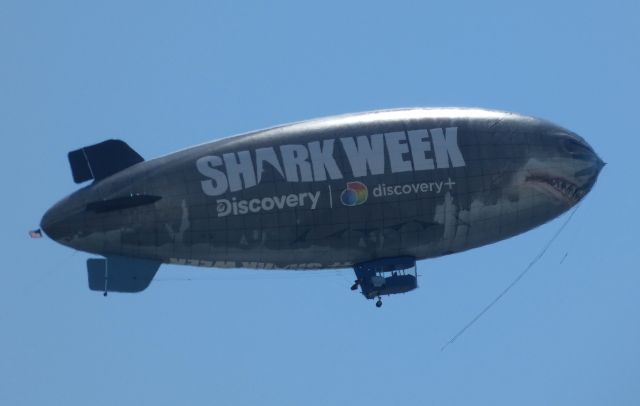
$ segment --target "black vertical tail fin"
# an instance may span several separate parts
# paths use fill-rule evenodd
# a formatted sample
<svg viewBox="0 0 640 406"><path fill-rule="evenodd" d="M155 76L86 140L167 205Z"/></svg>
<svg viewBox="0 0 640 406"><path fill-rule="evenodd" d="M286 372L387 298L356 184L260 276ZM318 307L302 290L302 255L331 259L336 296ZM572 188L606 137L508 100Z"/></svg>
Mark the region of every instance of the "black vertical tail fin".
<svg viewBox="0 0 640 406"><path fill-rule="evenodd" d="M71 168L74 181L78 183L93 179L98 181L145 160L128 145L124 141L112 139L96 144L78 149L68 153L68 157Z"/></svg>
<svg viewBox="0 0 640 406"><path fill-rule="evenodd" d="M149 286L157 271L162 263L156 261L116 256L110 256L105 259L91 258L87 260L88 280L90 290L107 292L123 292L134 293L143 291Z"/></svg>

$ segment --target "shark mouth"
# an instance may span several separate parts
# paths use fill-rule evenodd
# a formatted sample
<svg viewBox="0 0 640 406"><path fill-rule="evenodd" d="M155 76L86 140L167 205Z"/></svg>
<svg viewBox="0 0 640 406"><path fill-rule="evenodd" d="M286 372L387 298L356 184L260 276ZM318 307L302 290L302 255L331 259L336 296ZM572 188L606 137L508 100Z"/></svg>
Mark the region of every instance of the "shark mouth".
<svg viewBox="0 0 640 406"><path fill-rule="evenodd" d="M584 195L584 191L574 183L565 178L547 175L537 173L539 174L531 174L526 177L525 181L534 185L551 195L569 204L576 204Z"/></svg>

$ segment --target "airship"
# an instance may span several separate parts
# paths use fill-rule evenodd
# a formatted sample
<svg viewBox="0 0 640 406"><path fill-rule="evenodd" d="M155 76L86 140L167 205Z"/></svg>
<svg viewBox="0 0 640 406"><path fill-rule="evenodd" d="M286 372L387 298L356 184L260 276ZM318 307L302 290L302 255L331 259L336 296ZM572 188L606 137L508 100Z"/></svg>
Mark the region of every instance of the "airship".
<svg viewBox="0 0 640 406"><path fill-rule="evenodd" d="M515 236L550 221L578 203L592 189L604 163L582 137L549 121L515 113L475 108L408 108L342 115L288 124L220 139L147 161L123 141L113 139L69 152L68 157L74 182L87 184L54 205L42 217L40 228L56 242L97 256L87 260L88 288L101 292L141 292L149 286L162 263L217 268L249 268L261 270L311 270L353 268L356 280L351 287L381 306L381 296L408 292L418 287L416 261L458 253Z"/></svg>

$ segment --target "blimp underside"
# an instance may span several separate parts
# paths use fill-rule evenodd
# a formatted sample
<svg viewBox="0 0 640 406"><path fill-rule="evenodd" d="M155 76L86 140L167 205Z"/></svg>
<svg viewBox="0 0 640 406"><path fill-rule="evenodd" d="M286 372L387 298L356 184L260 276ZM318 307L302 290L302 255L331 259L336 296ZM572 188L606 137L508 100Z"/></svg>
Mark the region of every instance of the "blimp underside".
<svg viewBox="0 0 640 406"><path fill-rule="evenodd" d="M542 120L510 113L476 109L405 109L348 115L291 124L216 141L146 162L123 142L114 140L70 152L69 157L75 181L94 181L54 206L44 217L41 225L50 237L66 245L106 257L88 262L91 289L136 292L146 287L162 262L212 267L239 267L265 269L316 269L353 267L357 274L353 289L360 287L368 299L416 288L415 261L450 254L498 241L523 232L549 221L575 205L592 187L603 164L588 144L574 133Z"/></svg>

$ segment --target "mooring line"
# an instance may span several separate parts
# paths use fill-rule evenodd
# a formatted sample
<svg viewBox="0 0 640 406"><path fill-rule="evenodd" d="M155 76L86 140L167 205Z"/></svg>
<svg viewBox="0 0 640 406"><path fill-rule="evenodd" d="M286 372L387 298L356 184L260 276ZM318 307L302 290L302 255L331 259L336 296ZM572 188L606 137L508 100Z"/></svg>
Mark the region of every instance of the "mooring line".
<svg viewBox="0 0 640 406"><path fill-rule="evenodd" d="M514 280L492 301L468 323L449 340L446 344L441 347L441 351L444 351L449 345L453 343L462 335L489 310L519 282L532 268L542 257L568 224L580 206L578 203L565 221L543 248Z"/></svg>

